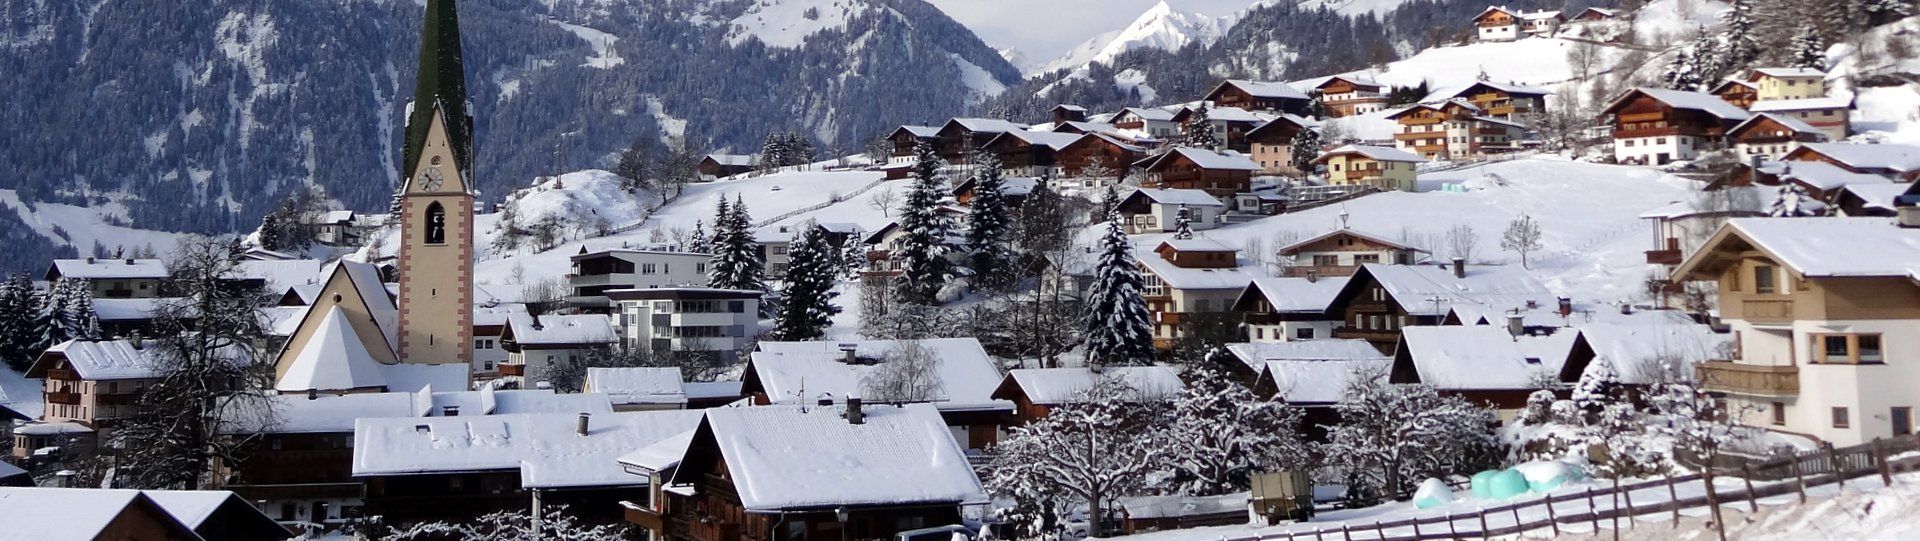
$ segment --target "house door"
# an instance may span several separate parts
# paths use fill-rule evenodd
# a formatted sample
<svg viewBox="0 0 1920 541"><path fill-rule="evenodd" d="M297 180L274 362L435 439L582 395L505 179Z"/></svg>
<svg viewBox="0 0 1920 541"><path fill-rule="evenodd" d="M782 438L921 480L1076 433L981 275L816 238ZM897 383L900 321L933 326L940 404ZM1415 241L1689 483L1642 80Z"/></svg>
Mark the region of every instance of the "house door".
<svg viewBox="0 0 1920 541"><path fill-rule="evenodd" d="M1904 436L1912 433L1912 409L1909 407L1893 407L1891 410L1892 435L1897 436Z"/></svg>
<svg viewBox="0 0 1920 541"><path fill-rule="evenodd" d="M1656 159L1656 164L1667 164L1670 160L1670 155L1667 153L1658 153Z"/></svg>

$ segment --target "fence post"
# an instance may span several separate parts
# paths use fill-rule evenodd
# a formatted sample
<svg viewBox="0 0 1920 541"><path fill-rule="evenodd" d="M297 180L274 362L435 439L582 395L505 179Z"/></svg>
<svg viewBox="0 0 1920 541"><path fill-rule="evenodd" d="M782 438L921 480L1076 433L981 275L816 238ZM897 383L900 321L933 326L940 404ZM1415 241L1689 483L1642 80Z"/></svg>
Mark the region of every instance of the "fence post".
<svg viewBox="0 0 1920 541"><path fill-rule="evenodd" d="M1341 528L1344 541L1352 541L1352 539L1349 524L1343 523Z"/></svg>
<svg viewBox="0 0 1920 541"><path fill-rule="evenodd" d="M1743 464L1743 478L1749 502L1750 512L1758 513L1757 502L1757 496L1754 491L1752 479L1752 469L1750 464Z"/></svg>
<svg viewBox="0 0 1920 541"><path fill-rule="evenodd" d="M1381 521L1375 520L1376 539L1385 541L1386 537Z"/></svg>
<svg viewBox="0 0 1920 541"><path fill-rule="evenodd" d="M1517 536L1526 530L1523 522L1518 512L1519 506L1515 505L1510 508L1516 527L1515 535Z"/></svg>
<svg viewBox="0 0 1920 541"><path fill-rule="evenodd" d="M1620 483L1617 476L1612 480L1613 488L1611 492L1612 500L1611 519L1613 532L1616 539L1618 538L1619 527L1620 493Z"/></svg>
<svg viewBox="0 0 1920 541"><path fill-rule="evenodd" d="M1324 541L1322 536L1323 532L1323 528L1316 526L1314 531L1314 535L1315 541Z"/></svg>
<svg viewBox="0 0 1920 541"><path fill-rule="evenodd" d="M1883 480L1884 486L1891 487L1891 473L1888 462L1885 449L1880 438L1875 438L1871 443L1874 459L1876 463L1876 468Z"/></svg>
<svg viewBox="0 0 1920 541"><path fill-rule="evenodd" d="M1449 532L1453 539L1459 539L1460 536L1455 525L1454 515L1449 514L1447 515Z"/></svg>
<svg viewBox="0 0 1920 541"><path fill-rule="evenodd" d="M1485 507L1481 505L1478 509L1478 514L1481 537L1484 539L1490 539Z"/></svg>
<svg viewBox="0 0 1920 541"><path fill-rule="evenodd" d="M1423 537L1420 527L1420 522L1418 518L1414 518L1412 525L1415 539L1419 539Z"/></svg>
<svg viewBox="0 0 1920 541"><path fill-rule="evenodd" d="M1673 524L1677 526L1681 520L1680 506L1677 495L1677 491L1674 484L1672 473L1668 472L1666 475L1666 484L1670 494L1669 504L1673 506Z"/></svg>
<svg viewBox="0 0 1920 541"><path fill-rule="evenodd" d="M1552 495L1548 494L1544 500L1549 517L1549 524L1556 538L1560 535L1558 524L1557 515L1552 504L1553 502ZM1516 523L1519 519L1516 507L1515 511Z"/></svg>
<svg viewBox="0 0 1920 541"><path fill-rule="evenodd" d="M1799 499L1799 503L1803 505L1807 502L1806 491L1806 485L1804 477L1805 461L1805 456L1800 453L1795 453L1792 466L1796 479L1796 487Z"/></svg>
<svg viewBox="0 0 1920 541"><path fill-rule="evenodd" d="M1846 473L1840 463L1837 452L1831 442L1824 442L1823 445L1828 458L1829 468L1836 477L1838 488L1845 489Z"/></svg>
<svg viewBox="0 0 1920 541"><path fill-rule="evenodd" d="M1628 490L1621 493L1624 499L1627 512L1626 517L1628 521L1628 526L1631 528L1636 525L1635 518L1636 514L1634 505L1631 499L1631 489ZM1616 533L1618 530L1616 519ZM1615 481L1618 485L1618 480L1616 477Z"/></svg>

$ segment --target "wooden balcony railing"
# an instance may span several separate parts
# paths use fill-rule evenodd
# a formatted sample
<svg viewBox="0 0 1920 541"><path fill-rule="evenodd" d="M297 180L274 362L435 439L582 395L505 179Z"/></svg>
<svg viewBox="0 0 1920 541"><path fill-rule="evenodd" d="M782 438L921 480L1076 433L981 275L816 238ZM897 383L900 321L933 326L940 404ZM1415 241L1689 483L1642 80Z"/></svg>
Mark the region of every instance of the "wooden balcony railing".
<svg viewBox="0 0 1920 541"><path fill-rule="evenodd" d="M502 363L497 365L501 376L525 376L525 365L521 364L512 364Z"/></svg>
<svg viewBox="0 0 1920 541"><path fill-rule="evenodd" d="M1752 323L1791 323L1794 319L1793 300L1745 300L1742 304L1742 319Z"/></svg>
<svg viewBox="0 0 1920 541"><path fill-rule="evenodd" d="M1333 337L1339 339L1361 339L1376 342L1396 342L1399 338L1399 333L1396 331L1373 329L1338 328L1333 331Z"/></svg>
<svg viewBox="0 0 1920 541"><path fill-rule="evenodd" d="M670 533L666 531L666 520L661 514L636 502L623 502L624 518L627 522L660 534L658 538L665 539L670 538Z"/></svg>
<svg viewBox="0 0 1920 541"><path fill-rule="evenodd" d="M1650 250L1646 252L1646 261L1648 264L1671 265L1679 265L1682 261L1682 252L1677 249L1665 249L1661 250Z"/></svg>
<svg viewBox="0 0 1920 541"><path fill-rule="evenodd" d="M48 392L44 394L46 402L51 404L74 405L80 404L80 394L72 392Z"/></svg>
<svg viewBox="0 0 1920 541"><path fill-rule="evenodd" d="M1324 278L1331 277L1343 277L1352 276L1361 267L1357 265L1299 265L1286 267L1283 272L1283 276L1297 278L1312 275Z"/></svg>
<svg viewBox="0 0 1920 541"><path fill-rule="evenodd" d="M1754 396L1795 396L1799 393L1798 366L1790 365L1781 366L1745 364L1728 361L1709 361L1696 365L1696 372L1706 390Z"/></svg>
<svg viewBox="0 0 1920 541"><path fill-rule="evenodd" d="M57 368L48 370L47 375L47 379L64 380L77 380L81 379L75 371L69 368Z"/></svg>

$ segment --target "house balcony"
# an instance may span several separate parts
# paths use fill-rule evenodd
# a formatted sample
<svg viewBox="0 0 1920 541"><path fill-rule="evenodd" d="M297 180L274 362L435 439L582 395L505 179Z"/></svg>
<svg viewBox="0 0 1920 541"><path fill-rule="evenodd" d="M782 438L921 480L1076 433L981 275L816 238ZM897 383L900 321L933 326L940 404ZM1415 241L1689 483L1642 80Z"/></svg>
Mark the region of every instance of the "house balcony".
<svg viewBox="0 0 1920 541"><path fill-rule="evenodd" d="M1742 319L1752 324L1790 324L1795 320L1793 300L1744 300L1742 304Z"/></svg>
<svg viewBox="0 0 1920 541"><path fill-rule="evenodd" d="M1333 330L1333 337L1337 339L1360 339L1372 342L1398 342L1400 335L1399 331L1375 329L1359 329L1343 327Z"/></svg>
<svg viewBox="0 0 1920 541"><path fill-rule="evenodd" d="M525 376L525 364L516 364L502 363L497 365L499 371L499 375L503 377L512 376Z"/></svg>
<svg viewBox="0 0 1920 541"><path fill-rule="evenodd" d="M45 401L50 404L75 405L80 405L80 394L72 392L47 392L45 395Z"/></svg>
<svg viewBox="0 0 1920 541"><path fill-rule="evenodd" d="M1696 373L1707 391L1753 396L1790 397L1799 395L1798 366L1790 365L1759 365L1738 363L1730 361L1708 361L1696 365Z"/></svg>
<svg viewBox="0 0 1920 541"><path fill-rule="evenodd" d="M1677 265L1683 262L1682 252L1677 249L1662 249L1660 250L1650 250L1645 252L1646 256L1646 262L1649 264L1670 265Z"/></svg>
<svg viewBox="0 0 1920 541"><path fill-rule="evenodd" d="M54 368L47 371L47 378L55 380L80 380L78 373L69 368Z"/></svg>
<svg viewBox="0 0 1920 541"><path fill-rule="evenodd" d="M670 538L666 528L667 521L664 516L652 509L636 502L622 502L624 519L629 523L657 533L661 539Z"/></svg>
<svg viewBox="0 0 1920 541"><path fill-rule="evenodd" d="M97 395L95 400L98 405L107 406L134 405L138 400L139 396L137 393L121 393L117 394L105 394Z"/></svg>
<svg viewBox="0 0 1920 541"><path fill-rule="evenodd" d="M1354 275L1360 267L1359 265L1298 265L1286 267L1283 271L1283 277L1302 278L1311 275L1323 278L1332 277L1346 277Z"/></svg>

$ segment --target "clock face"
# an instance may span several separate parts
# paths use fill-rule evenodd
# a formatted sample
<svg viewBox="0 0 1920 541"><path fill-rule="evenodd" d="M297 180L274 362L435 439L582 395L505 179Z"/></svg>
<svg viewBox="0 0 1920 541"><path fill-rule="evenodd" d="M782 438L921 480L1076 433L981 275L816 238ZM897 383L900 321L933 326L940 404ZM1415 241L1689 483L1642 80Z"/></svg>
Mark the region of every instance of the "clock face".
<svg viewBox="0 0 1920 541"><path fill-rule="evenodd" d="M444 181L444 174L437 168L428 168L422 174L422 182L424 191L436 191L440 189Z"/></svg>

